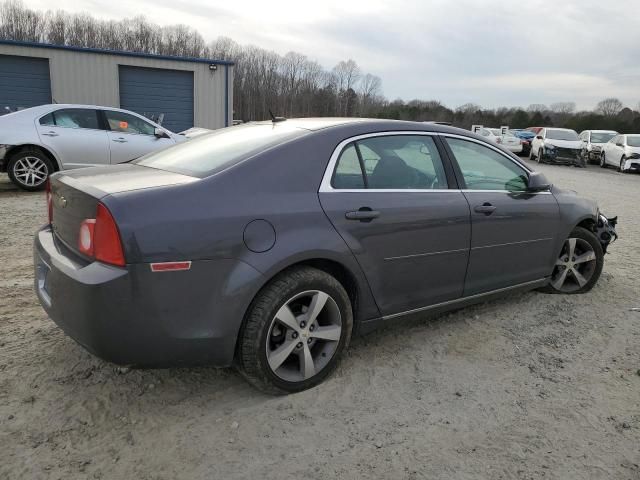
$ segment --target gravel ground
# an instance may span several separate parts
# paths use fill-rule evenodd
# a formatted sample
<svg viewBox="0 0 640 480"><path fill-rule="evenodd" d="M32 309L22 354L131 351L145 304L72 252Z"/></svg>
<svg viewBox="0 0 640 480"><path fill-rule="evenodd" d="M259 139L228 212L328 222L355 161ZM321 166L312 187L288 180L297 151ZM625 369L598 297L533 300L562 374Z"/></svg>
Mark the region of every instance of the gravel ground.
<svg viewBox="0 0 640 480"><path fill-rule="evenodd" d="M79 478L131 479L326 478L460 479L469 478L640 479L640 312L631 309L640 306L638 243L640 236L640 175L623 175L611 170L540 166L552 181L597 199L604 213L620 215L620 240L611 247L600 282L589 294L577 296L548 295L531 292L468 308L440 317L396 326L355 340L337 372L319 388L286 397L267 397L250 388L234 371L209 368L154 370L123 370L92 357L61 332L46 316L33 294L31 246L34 230L45 221L45 195L19 192L0 176L0 441L0 479Z"/></svg>

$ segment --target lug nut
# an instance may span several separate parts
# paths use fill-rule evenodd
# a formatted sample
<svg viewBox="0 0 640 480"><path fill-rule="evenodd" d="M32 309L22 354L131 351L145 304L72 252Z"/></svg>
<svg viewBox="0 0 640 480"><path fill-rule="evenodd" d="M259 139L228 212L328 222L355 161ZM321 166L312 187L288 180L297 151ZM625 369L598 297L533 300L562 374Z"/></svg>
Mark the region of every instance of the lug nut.
<svg viewBox="0 0 640 480"><path fill-rule="evenodd" d="M311 344L312 340L312 338L308 338L307 343L310 344Z"/></svg>
<svg viewBox="0 0 640 480"><path fill-rule="evenodd" d="M303 345L303 343L301 342L297 344L297 348L301 348Z"/></svg>
<svg viewBox="0 0 640 480"><path fill-rule="evenodd" d="M302 328L305 328L306 324L306 322L302 321L300 324L301 329Z"/></svg>
<svg viewBox="0 0 640 480"><path fill-rule="evenodd" d="M294 338L294 339L298 337L298 333L297 332L293 332L292 334L292 338Z"/></svg>
<svg viewBox="0 0 640 480"><path fill-rule="evenodd" d="M309 329L311 331L313 331L315 328L314 324L313 326L312 324Z"/></svg>

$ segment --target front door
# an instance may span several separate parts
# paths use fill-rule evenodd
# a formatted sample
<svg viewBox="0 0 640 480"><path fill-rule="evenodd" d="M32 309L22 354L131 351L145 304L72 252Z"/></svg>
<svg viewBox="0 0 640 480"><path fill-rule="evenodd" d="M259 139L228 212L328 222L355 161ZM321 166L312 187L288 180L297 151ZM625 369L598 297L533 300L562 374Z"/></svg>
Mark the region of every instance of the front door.
<svg viewBox="0 0 640 480"><path fill-rule="evenodd" d="M106 122L109 129L108 133L110 150L110 163L114 164L126 162L133 160L151 152L165 148L175 143L171 138L159 138L155 136L155 126L139 117L128 113L112 110L104 110Z"/></svg>
<svg viewBox="0 0 640 480"><path fill-rule="evenodd" d="M55 153L65 169L109 164L109 150L107 132L101 128L96 109L78 108L63 108L50 113L36 120L36 127L42 144Z"/></svg>
<svg viewBox="0 0 640 480"><path fill-rule="evenodd" d="M465 185L463 192L470 205L472 237L469 262L464 291L465 296L472 295L541 279L551 275L557 253L554 249L559 227L559 207L555 198L550 192L526 193L528 174L526 169L508 156L498 150L471 140L447 137L446 141L457 164L458 173Z"/></svg>
<svg viewBox="0 0 640 480"><path fill-rule="evenodd" d="M330 163L319 193L322 207L357 259L366 276L379 307L383 315L392 315L458 298L462 295L470 242L469 206L463 194L455 188L452 172L443 160L432 136L415 134L378 134L343 143L343 148Z"/></svg>

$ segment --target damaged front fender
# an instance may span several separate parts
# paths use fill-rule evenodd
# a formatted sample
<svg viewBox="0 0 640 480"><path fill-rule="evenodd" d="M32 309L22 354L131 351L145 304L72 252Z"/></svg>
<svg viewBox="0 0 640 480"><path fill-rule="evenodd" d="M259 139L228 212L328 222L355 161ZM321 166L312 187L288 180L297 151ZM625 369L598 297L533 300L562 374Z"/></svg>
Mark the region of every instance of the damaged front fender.
<svg viewBox="0 0 640 480"><path fill-rule="evenodd" d="M607 247L617 239L618 235L615 228L617 224L618 218L617 217L608 218L599 212L598 216L598 220L594 231L602 246L604 254L607 252Z"/></svg>

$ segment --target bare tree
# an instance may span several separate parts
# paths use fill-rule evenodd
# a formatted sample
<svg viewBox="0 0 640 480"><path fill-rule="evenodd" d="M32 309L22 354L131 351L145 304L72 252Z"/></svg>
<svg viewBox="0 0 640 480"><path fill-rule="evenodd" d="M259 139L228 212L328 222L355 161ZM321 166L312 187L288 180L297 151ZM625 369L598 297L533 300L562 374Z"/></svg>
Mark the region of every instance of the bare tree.
<svg viewBox="0 0 640 480"><path fill-rule="evenodd" d="M532 113L538 112L542 113L548 110L547 106L543 104L530 104L527 108L527 112Z"/></svg>
<svg viewBox="0 0 640 480"><path fill-rule="evenodd" d="M599 102L596 106L595 111L600 114L606 117L611 117L615 116L622 110L623 106L622 102L619 99L611 97L612 98L607 98Z"/></svg>
<svg viewBox="0 0 640 480"><path fill-rule="evenodd" d="M571 114L575 112L576 106L575 102L557 102L550 105L550 108L552 112L560 114Z"/></svg>

